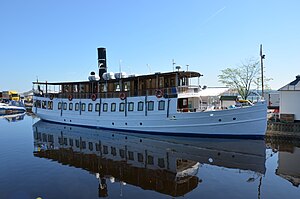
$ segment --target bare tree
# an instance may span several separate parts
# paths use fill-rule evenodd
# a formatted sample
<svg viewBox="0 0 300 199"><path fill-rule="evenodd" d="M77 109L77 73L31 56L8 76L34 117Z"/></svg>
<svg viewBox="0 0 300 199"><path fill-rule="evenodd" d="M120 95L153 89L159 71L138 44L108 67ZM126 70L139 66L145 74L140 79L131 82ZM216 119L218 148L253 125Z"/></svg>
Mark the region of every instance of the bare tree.
<svg viewBox="0 0 300 199"><path fill-rule="evenodd" d="M220 75L218 75L219 81L220 82L231 88L236 89L237 91L243 99L247 99L251 92L250 91L251 87L256 83L257 79L259 79L259 72L260 70L259 63L260 62L253 59L249 59L246 63L243 63L235 68L227 68L221 71L223 73Z"/></svg>

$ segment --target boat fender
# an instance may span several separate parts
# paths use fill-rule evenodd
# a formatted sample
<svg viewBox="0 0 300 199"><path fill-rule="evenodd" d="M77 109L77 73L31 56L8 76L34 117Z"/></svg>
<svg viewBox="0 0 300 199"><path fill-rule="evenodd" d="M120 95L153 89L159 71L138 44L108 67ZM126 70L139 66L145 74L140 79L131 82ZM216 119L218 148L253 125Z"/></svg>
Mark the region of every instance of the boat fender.
<svg viewBox="0 0 300 199"><path fill-rule="evenodd" d="M49 96L50 100L53 100L54 96L53 94L50 94L50 98Z"/></svg>
<svg viewBox="0 0 300 199"><path fill-rule="evenodd" d="M161 98L163 95L163 91L161 90L156 90L155 94L157 98Z"/></svg>
<svg viewBox="0 0 300 199"><path fill-rule="evenodd" d="M71 94L68 96L68 100L71 101L72 101L73 97Z"/></svg>
<svg viewBox="0 0 300 199"><path fill-rule="evenodd" d="M92 94L91 98L94 102L97 98L96 94Z"/></svg>
<svg viewBox="0 0 300 199"><path fill-rule="evenodd" d="M126 98L126 94L122 92L121 94L120 92L120 96L119 96L121 100L127 99Z"/></svg>

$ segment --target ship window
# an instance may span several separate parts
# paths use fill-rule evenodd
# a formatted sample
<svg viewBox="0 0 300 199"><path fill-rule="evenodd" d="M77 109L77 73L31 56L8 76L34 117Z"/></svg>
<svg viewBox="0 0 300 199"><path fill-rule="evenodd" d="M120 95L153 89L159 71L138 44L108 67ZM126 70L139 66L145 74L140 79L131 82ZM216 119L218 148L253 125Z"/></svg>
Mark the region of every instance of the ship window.
<svg viewBox="0 0 300 199"><path fill-rule="evenodd" d="M123 102L119 104L119 110L120 112L124 112L125 102L124 104Z"/></svg>
<svg viewBox="0 0 300 199"><path fill-rule="evenodd" d="M103 112L107 112L108 110L108 105L109 104L105 103L103 105Z"/></svg>
<svg viewBox="0 0 300 199"><path fill-rule="evenodd" d="M124 149L120 149L119 152L121 158L125 158L125 150Z"/></svg>
<svg viewBox="0 0 300 199"><path fill-rule="evenodd" d="M50 142L54 142L54 138L53 135L48 135L48 141Z"/></svg>
<svg viewBox="0 0 300 199"><path fill-rule="evenodd" d="M164 168L165 166L164 158L158 158L158 165L160 168Z"/></svg>
<svg viewBox="0 0 300 199"><path fill-rule="evenodd" d="M144 104L145 103L141 101L139 102L138 103L138 111L143 111Z"/></svg>
<svg viewBox="0 0 300 199"><path fill-rule="evenodd" d="M111 154L114 156L116 156L116 148L115 147L111 147Z"/></svg>
<svg viewBox="0 0 300 199"><path fill-rule="evenodd" d="M41 108L41 101L39 100L37 100L36 103L37 108Z"/></svg>
<svg viewBox="0 0 300 199"><path fill-rule="evenodd" d="M128 159L130 160L134 160L134 153L132 151L128 151Z"/></svg>
<svg viewBox="0 0 300 199"><path fill-rule="evenodd" d="M65 138L63 139L63 143L66 147L68 144L67 138Z"/></svg>
<svg viewBox="0 0 300 199"><path fill-rule="evenodd" d="M79 109L79 103L75 103L75 111L78 111Z"/></svg>
<svg viewBox="0 0 300 199"><path fill-rule="evenodd" d="M91 142L89 142L89 150L92 151L93 151L93 143Z"/></svg>
<svg viewBox="0 0 300 199"><path fill-rule="evenodd" d="M128 107L128 111L133 111L134 109L134 102L129 102Z"/></svg>
<svg viewBox="0 0 300 199"><path fill-rule="evenodd" d="M52 101L48 101L48 109L51 110L53 109L53 102Z"/></svg>
<svg viewBox="0 0 300 199"><path fill-rule="evenodd" d="M81 142L82 149L86 149L86 142L84 141Z"/></svg>
<svg viewBox="0 0 300 199"><path fill-rule="evenodd" d="M85 111L86 107L86 105L87 104L83 103L81 105L81 111Z"/></svg>
<svg viewBox="0 0 300 199"><path fill-rule="evenodd" d="M153 165L154 164L154 160L153 156L149 155L147 157L147 162L149 165Z"/></svg>
<svg viewBox="0 0 300 199"><path fill-rule="evenodd" d="M67 110L67 103L65 101L63 104L63 110Z"/></svg>
<svg viewBox="0 0 300 199"><path fill-rule="evenodd" d="M116 110L116 103L112 103L111 106L111 112L115 112Z"/></svg>
<svg viewBox="0 0 300 199"><path fill-rule="evenodd" d="M69 142L70 146L73 146L73 139L69 139Z"/></svg>
<svg viewBox="0 0 300 199"><path fill-rule="evenodd" d="M76 147L79 148L80 144L79 146L79 140L76 139L75 142Z"/></svg>
<svg viewBox="0 0 300 199"><path fill-rule="evenodd" d="M90 111L91 112L93 108L93 104L91 103L89 103L88 106L88 111Z"/></svg>
<svg viewBox="0 0 300 199"><path fill-rule="evenodd" d="M62 103L60 101L58 104L58 110L61 110L62 106Z"/></svg>
<svg viewBox="0 0 300 199"><path fill-rule="evenodd" d="M95 111L98 112L100 111L100 103L96 103L95 107Z"/></svg>
<svg viewBox="0 0 300 199"><path fill-rule="evenodd" d="M46 101L43 100L42 103L42 108L45 109L46 109Z"/></svg>
<svg viewBox="0 0 300 199"><path fill-rule="evenodd" d="M47 142L47 135L44 133L43 132L42 137L43 142Z"/></svg>
<svg viewBox="0 0 300 199"><path fill-rule="evenodd" d="M108 154L108 147L104 145L103 146L103 152L104 154Z"/></svg>
<svg viewBox="0 0 300 199"><path fill-rule="evenodd" d="M165 101L161 100L160 102L159 100L158 109L159 110L164 110L165 108Z"/></svg>
<svg viewBox="0 0 300 199"><path fill-rule="evenodd" d="M154 109L154 101L148 101L148 111L153 111Z"/></svg>
<svg viewBox="0 0 300 199"><path fill-rule="evenodd" d="M143 162L144 160L143 154L141 153L136 154L138 155L138 162Z"/></svg>
<svg viewBox="0 0 300 199"><path fill-rule="evenodd" d="M33 103L33 107L36 107L36 101L34 99Z"/></svg>
<svg viewBox="0 0 300 199"><path fill-rule="evenodd" d="M73 103L69 103L69 110L73 110Z"/></svg>

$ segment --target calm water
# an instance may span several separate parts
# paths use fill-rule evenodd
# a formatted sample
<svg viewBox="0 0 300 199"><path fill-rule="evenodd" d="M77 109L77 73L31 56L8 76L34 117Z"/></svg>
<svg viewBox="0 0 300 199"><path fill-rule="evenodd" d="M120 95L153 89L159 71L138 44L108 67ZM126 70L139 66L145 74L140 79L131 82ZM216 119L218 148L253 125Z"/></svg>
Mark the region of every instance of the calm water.
<svg viewBox="0 0 300 199"><path fill-rule="evenodd" d="M94 129L62 125L39 121L28 115L21 120L0 119L0 198L18 198L22 199L42 197L43 199L52 198L97 198L101 197L116 198L238 198L300 198L300 149L297 143L265 141L261 140L237 140L186 138L124 134Z"/></svg>

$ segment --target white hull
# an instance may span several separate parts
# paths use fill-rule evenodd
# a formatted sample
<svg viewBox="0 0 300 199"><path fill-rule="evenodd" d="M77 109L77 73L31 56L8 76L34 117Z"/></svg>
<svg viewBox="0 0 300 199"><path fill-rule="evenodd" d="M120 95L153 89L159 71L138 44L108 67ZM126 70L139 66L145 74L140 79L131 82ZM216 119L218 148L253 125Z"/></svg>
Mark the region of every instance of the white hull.
<svg viewBox="0 0 300 199"><path fill-rule="evenodd" d="M202 112L177 112L177 98L171 98L169 102L169 106L166 110L160 111L132 111L118 112L118 108L116 112L86 111L58 110L58 102L74 103L92 103L94 108L96 103L116 103L125 102L117 98L109 98L93 101L90 99L74 99L70 101L67 99L53 99L53 110L51 110L33 107L33 112L37 114L41 119L54 122L85 126L95 127L125 131L132 131L145 132L153 134L162 133L172 135L212 136L231 137L264 137L267 126L267 104L263 101L259 102L252 106L240 108ZM127 98L127 102L133 102L136 104L140 101L145 101L145 97L134 97ZM148 96L147 100L152 100L157 103L158 99L154 96ZM49 98L35 97L35 100L49 101ZM158 100L165 100L167 105L168 99L162 98Z"/></svg>

